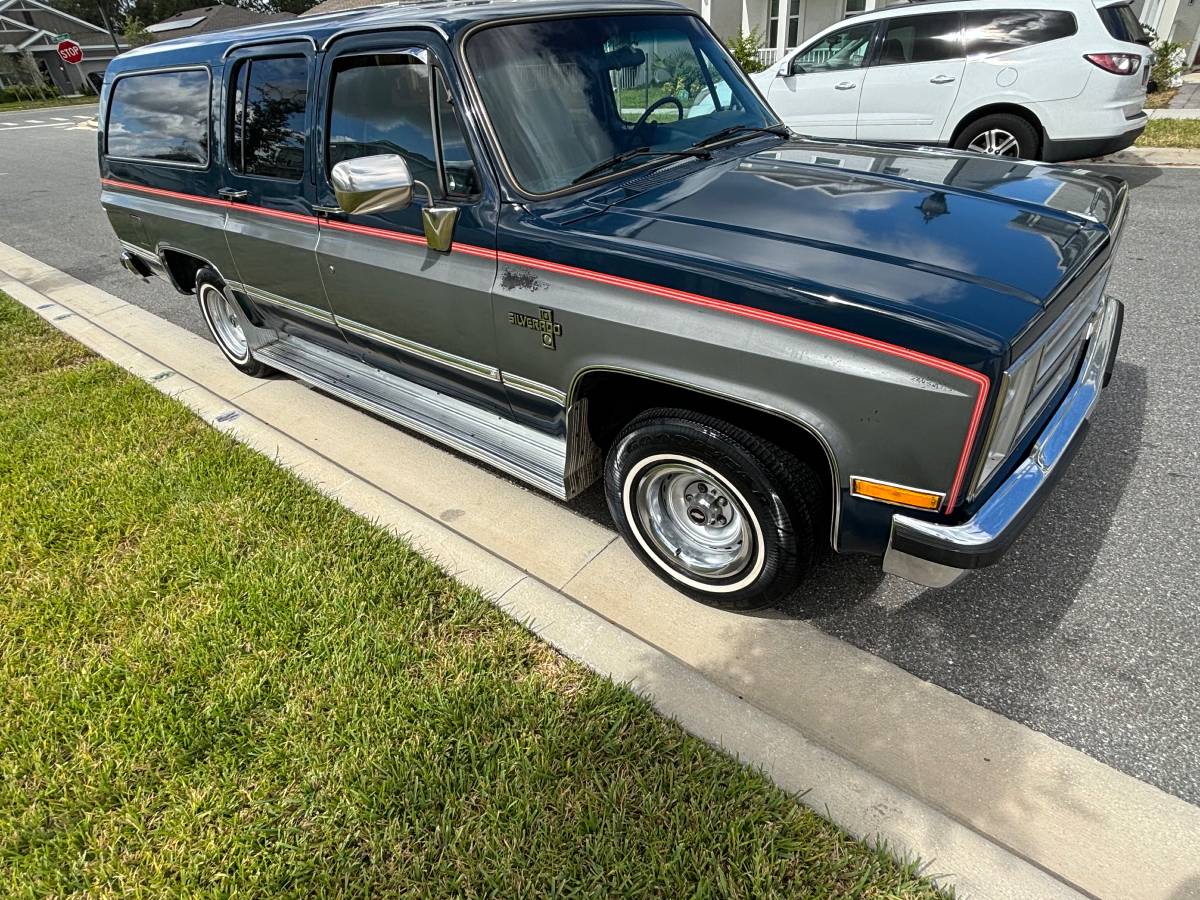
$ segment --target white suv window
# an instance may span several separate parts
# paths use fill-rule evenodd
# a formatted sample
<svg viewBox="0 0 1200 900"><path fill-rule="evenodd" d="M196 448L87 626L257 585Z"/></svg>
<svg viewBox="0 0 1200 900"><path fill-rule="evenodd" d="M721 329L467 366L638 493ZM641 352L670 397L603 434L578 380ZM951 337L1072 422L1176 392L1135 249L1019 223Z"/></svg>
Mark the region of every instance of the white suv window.
<svg viewBox="0 0 1200 900"><path fill-rule="evenodd" d="M858 68L864 64L877 23L869 22L848 27L828 35L792 59L791 73L814 72Z"/></svg>
<svg viewBox="0 0 1200 900"><path fill-rule="evenodd" d="M963 31L967 55L974 56L993 54L1062 38L1075 34L1077 29L1074 16L1068 11L1038 10L978 10L964 12Z"/></svg>
<svg viewBox="0 0 1200 900"><path fill-rule="evenodd" d="M891 18L885 21L886 30L875 65L892 65L925 62L932 62L963 57L960 13L931 13L922 15Z"/></svg>

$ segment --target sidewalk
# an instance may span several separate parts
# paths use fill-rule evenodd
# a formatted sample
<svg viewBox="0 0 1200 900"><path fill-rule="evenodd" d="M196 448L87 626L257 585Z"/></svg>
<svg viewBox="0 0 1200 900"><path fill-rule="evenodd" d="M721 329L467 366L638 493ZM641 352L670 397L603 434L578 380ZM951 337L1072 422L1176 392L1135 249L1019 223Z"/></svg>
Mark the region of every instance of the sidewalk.
<svg viewBox="0 0 1200 900"><path fill-rule="evenodd" d="M546 498L289 379L252 380L228 366L211 343L0 243L0 287L64 331L191 407L206 422L278 461L358 513L405 534L460 578L485 590L504 610L568 655L650 697L660 712L754 766L859 837L885 839L896 853L918 855L963 897L1040 898L1078 896L1184 900L1200 887L1200 810L817 630L803 621L775 616L738 616L697 605L671 590L644 569L611 531Z"/></svg>

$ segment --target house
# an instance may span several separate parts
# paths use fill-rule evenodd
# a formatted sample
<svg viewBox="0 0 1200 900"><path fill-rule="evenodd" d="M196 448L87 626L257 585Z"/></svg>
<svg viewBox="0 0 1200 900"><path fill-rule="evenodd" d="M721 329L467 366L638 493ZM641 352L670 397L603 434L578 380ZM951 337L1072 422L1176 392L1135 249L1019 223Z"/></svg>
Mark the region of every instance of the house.
<svg viewBox="0 0 1200 900"><path fill-rule="evenodd" d="M144 29L156 41L226 30L239 27L290 19L296 17L291 13L265 13L226 4L215 4L208 6L182 11L157 23L148 26Z"/></svg>
<svg viewBox="0 0 1200 900"><path fill-rule="evenodd" d="M349 10L381 5L384 0L323 0L299 15L303 17L342 12ZM422 2L422 0L399 0L399 2L390 5L406 5L413 3Z"/></svg>
<svg viewBox="0 0 1200 900"><path fill-rule="evenodd" d="M1133 6L1143 24L1153 30L1158 38L1180 44L1184 47L1186 63L1193 66L1200 57L1200 0L1135 0Z"/></svg>
<svg viewBox="0 0 1200 900"><path fill-rule="evenodd" d="M114 47L114 38L104 28L58 10L43 0L0 0L0 87L29 81L33 74L27 70L23 61L30 59L43 79L65 95L93 92L86 77L92 73L102 74L110 61L121 50L129 49L123 41ZM65 63L57 54L57 47L64 36L77 42L83 50L83 60L77 64Z"/></svg>
<svg viewBox="0 0 1200 900"><path fill-rule="evenodd" d="M759 61L768 66L810 37L848 16L888 5L884 0L682 0L685 4L698 11L720 37L727 40L741 32L749 33L757 29L764 44L759 52Z"/></svg>

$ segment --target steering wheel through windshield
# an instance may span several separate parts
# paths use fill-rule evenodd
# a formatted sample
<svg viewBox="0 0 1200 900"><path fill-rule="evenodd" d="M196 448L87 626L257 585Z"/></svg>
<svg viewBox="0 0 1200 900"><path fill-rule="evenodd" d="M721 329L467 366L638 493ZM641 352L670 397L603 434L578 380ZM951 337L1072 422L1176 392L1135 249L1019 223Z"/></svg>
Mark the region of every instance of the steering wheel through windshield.
<svg viewBox="0 0 1200 900"><path fill-rule="evenodd" d="M684 117L684 108L681 101L673 95L668 95L660 98L652 103L641 115L636 123L635 127L640 128L644 126L651 115L661 107L668 104L674 104L678 112L678 117L677 121L682 121Z"/></svg>

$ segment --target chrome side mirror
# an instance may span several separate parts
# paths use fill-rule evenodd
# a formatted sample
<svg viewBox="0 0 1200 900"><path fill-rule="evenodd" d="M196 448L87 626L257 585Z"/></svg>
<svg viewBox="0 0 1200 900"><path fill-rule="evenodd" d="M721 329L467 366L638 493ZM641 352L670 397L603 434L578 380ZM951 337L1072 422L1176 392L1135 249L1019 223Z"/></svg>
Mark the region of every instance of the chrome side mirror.
<svg viewBox="0 0 1200 900"><path fill-rule="evenodd" d="M332 168L331 181L338 205L345 213L356 214L384 213L405 208L411 203L414 181L404 158L396 154L381 154L339 162Z"/></svg>
<svg viewBox="0 0 1200 900"><path fill-rule="evenodd" d="M414 185L423 190L429 202L422 212L422 224L427 243L431 250L446 252L452 248L454 230L459 210L453 206L436 206L432 193L426 184L413 179L404 158L396 154L380 154L340 162L333 167L330 178L339 208L348 214L369 214L390 212L406 208L411 204Z"/></svg>

